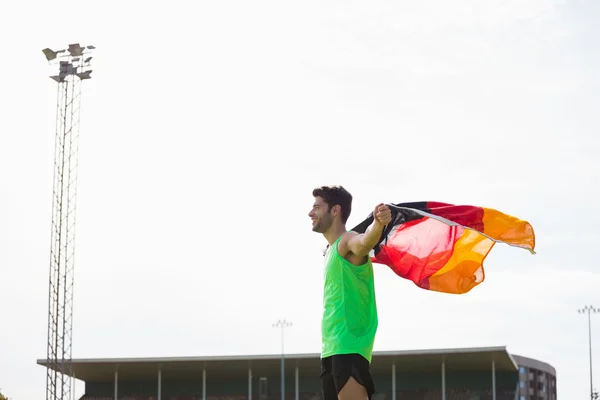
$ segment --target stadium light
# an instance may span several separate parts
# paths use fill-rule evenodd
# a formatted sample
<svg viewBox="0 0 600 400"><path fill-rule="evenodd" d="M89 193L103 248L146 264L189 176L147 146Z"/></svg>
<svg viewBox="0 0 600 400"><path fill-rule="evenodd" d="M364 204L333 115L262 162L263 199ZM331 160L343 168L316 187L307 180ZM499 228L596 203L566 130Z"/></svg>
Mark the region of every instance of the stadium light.
<svg viewBox="0 0 600 400"><path fill-rule="evenodd" d="M75 247L75 225L78 159L79 121L82 81L91 78L90 60L84 65L80 60L84 56L91 59L92 46L83 49L78 43L70 44L68 49L53 50L49 48L41 49L53 71L50 76L57 84L57 96L55 134L54 180L52 198L52 207L49 285L47 348L46 400L57 400L70 399L74 391L72 361L72 335L74 287Z"/></svg>
<svg viewBox="0 0 600 400"><path fill-rule="evenodd" d="M69 52L71 56L75 57L82 56L83 54L84 48L81 47L80 44L76 43L74 44L70 44L68 48L68 52Z"/></svg>
<svg viewBox="0 0 600 400"><path fill-rule="evenodd" d="M284 329L287 327L291 327L292 323L287 321L285 320L278 320L277 323L273 324L273 327L277 328L281 328L281 400L285 400L285 386L284 363Z"/></svg>
<svg viewBox="0 0 600 400"><path fill-rule="evenodd" d="M46 48L42 50L48 61L51 61L57 58L58 55L65 52L66 50L63 49L63 50L54 51L48 48Z"/></svg>
<svg viewBox="0 0 600 400"><path fill-rule="evenodd" d="M595 395L593 387L592 361L592 345L591 334L592 336L591 329L591 313L599 313L600 309L594 307L590 305L591 306L586 306L582 309L579 309L578 312L583 314L588 313L588 321L589 343L589 361L590 367L589 365L590 373L590 399L592 400L597 399L597 395Z"/></svg>

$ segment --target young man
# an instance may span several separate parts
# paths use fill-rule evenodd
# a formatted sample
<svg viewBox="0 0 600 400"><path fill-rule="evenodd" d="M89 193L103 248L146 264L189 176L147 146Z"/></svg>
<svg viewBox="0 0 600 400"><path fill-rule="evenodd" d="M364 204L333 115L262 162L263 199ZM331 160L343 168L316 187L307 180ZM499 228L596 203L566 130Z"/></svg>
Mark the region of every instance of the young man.
<svg viewBox="0 0 600 400"><path fill-rule="evenodd" d="M325 255L324 308L322 323L322 360L321 373L323 400L370 400L375 390L370 370L374 340L378 325L378 320L374 286L373 269L369 254L378 241L384 228L391 220L390 208L380 203L373 212L374 221L363 235L348 231L345 226L351 211L352 195L341 186L325 186L314 189L313 194L315 200L309 216L312 220L313 231L323 234L328 243Z"/></svg>

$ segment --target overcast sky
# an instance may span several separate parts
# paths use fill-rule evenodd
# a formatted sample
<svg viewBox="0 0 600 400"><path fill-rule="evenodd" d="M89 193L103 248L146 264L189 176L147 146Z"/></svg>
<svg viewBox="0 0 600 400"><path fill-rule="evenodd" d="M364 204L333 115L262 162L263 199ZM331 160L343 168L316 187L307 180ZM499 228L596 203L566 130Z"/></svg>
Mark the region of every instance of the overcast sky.
<svg viewBox="0 0 600 400"><path fill-rule="evenodd" d="M93 80L85 82L81 119L73 357L128 357L279 353L279 332L270 325L281 317L294 322L284 341L288 352L319 352L324 239L310 230L311 188L324 184L343 184L356 198L349 226L362 221L377 203L429 200L493 207L531 222L536 230L538 255L499 244L486 261L486 281L466 296L454 296L424 291L392 274L385 266L375 266L380 322L375 351L470 346L507 345L510 352L548 362L557 369L560 400L585 399L589 392L587 319L576 310L589 303L600 306L598 178L600 174L598 105L600 101L600 3L596 0L463 0L457 1L311 0L284 2L275 0L199 2L165 1L48 2L25 0L4 5L0 17L3 84L0 90L0 317L0 389L13 400L42 398L45 390L45 371L35 360L46 356L47 302L56 89L41 48L61 48L75 42L95 45ZM596 363L600 372L600 316L596 316ZM600 390L600 373L594 374Z"/></svg>

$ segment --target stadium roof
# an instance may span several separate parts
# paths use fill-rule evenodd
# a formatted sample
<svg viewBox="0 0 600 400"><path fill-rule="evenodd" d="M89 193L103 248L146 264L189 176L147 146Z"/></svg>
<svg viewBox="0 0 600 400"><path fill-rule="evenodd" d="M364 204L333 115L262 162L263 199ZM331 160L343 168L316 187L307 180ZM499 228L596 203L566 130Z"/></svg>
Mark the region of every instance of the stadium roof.
<svg viewBox="0 0 600 400"><path fill-rule="evenodd" d="M117 369L119 380L155 380L160 368L163 379L178 379L201 378L203 369L206 369L207 380L218 379L247 377L249 367L254 377L265 376L279 376L281 355L251 355L227 356L141 358L72 359L73 377L88 382L106 382L114 380L114 374ZM518 367L514 359L507 351L505 347L486 347L484 348L465 348L395 351L382 351L373 353L372 368L373 373L391 373L392 366L395 362L397 372L408 372L412 371L441 373L441 364L444 359L446 372L461 371L480 371L491 370L493 359L496 371L516 371ZM296 366L303 374L320 375L320 353L312 354L285 354L286 374L293 374ZM36 360L39 365L47 366L47 359Z"/></svg>

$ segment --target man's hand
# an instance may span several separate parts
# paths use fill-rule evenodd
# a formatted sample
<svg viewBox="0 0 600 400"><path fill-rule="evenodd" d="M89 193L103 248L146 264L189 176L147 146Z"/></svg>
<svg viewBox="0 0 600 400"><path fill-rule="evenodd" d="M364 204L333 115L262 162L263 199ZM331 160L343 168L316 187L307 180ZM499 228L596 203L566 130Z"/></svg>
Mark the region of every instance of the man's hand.
<svg viewBox="0 0 600 400"><path fill-rule="evenodd" d="M381 202L375 209L373 213L374 218L374 222L381 227L388 225L391 221L392 216L391 215L391 211L389 207Z"/></svg>

